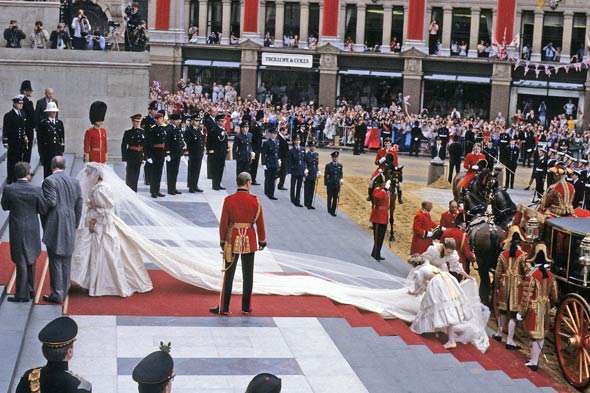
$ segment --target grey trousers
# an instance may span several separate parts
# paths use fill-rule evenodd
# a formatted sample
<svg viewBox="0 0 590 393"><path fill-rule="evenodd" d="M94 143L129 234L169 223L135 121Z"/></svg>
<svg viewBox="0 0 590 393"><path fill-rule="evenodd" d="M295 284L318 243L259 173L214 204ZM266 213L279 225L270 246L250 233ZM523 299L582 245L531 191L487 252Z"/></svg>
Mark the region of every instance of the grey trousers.
<svg viewBox="0 0 590 393"><path fill-rule="evenodd" d="M35 292L35 260L30 263L27 260L25 256L19 261L15 261L16 270L15 291L15 297L23 299L29 299L30 293Z"/></svg>
<svg viewBox="0 0 590 393"><path fill-rule="evenodd" d="M63 302L68 293L70 286L71 255L67 256L57 255L49 249L48 251L49 267L50 277L51 297L60 302Z"/></svg>

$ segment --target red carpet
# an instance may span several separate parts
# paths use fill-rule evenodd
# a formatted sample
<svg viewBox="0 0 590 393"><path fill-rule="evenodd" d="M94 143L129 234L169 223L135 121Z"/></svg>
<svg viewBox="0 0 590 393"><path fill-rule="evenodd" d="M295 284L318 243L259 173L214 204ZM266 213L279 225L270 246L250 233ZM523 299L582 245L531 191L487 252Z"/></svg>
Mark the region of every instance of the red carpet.
<svg viewBox="0 0 590 393"><path fill-rule="evenodd" d="M6 242L2 242L0 245L0 285L8 285L11 277L15 269L15 266L10 257L10 245ZM46 258L47 258L47 254L43 250L37 260L36 265L36 288L38 288ZM42 291L42 295L49 294L49 273L47 273ZM10 294L14 294L14 286L9 293Z"/></svg>

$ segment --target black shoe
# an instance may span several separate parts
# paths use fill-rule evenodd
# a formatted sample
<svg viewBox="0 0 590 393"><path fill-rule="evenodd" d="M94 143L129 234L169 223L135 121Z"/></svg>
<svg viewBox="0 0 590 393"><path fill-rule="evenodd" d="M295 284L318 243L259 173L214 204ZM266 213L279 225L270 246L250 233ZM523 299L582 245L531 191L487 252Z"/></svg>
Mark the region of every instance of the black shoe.
<svg viewBox="0 0 590 393"><path fill-rule="evenodd" d="M158 194L156 194L152 193L151 196L153 198L157 198L158 196Z"/></svg>
<svg viewBox="0 0 590 393"><path fill-rule="evenodd" d="M157 196L160 197L165 197L165 195L161 193L157 193Z"/></svg>
<svg viewBox="0 0 590 393"><path fill-rule="evenodd" d="M191 193L195 193L196 191L191 189L190 188L188 192Z"/></svg>
<svg viewBox="0 0 590 393"><path fill-rule="evenodd" d="M54 297L50 295L44 295L43 298L44 301L50 303L57 304L61 304L62 302Z"/></svg>
<svg viewBox="0 0 590 393"><path fill-rule="evenodd" d="M23 303L31 301L29 300L31 299L23 298L19 298L15 296L16 297L11 297L7 298L7 301L10 302Z"/></svg>
<svg viewBox="0 0 590 393"><path fill-rule="evenodd" d="M521 349L521 347L517 345L506 344L505 346L507 350L514 351Z"/></svg>
<svg viewBox="0 0 590 393"><path fill-rule="evenodd" d="M492 338L498 342L502 342L502 335L494 335L496 334L492 335Z"/></svg>
<svg viewBox="0 0 590 393"><path fill-rule="evenodd" d="M529 185L523 189L526 191L530 190L530 187L532 186Z"/></svg>
<svg viewBox="0 0 590 393"><path fill-rule="evenodd" d="M177 194L173 191L169 191L168 194L168 195L172 195L173 196Z"/></svg>
<svg viewBox="0 0 590 393"><path fill-rule="evenodd" d="M222 186L219 186L219 190L226 190L226 188Z"/></svg>
<svg viewBox="0 0 590 393"><path fill-rule="evenodd" d="M243 315L248 315L252 313L252 309L247 309L249 310L243 310L241 311Z"/></svg>
<svg viewBox="0 0 590 393"><path fill-rule="evenodd" d="M527 367L531 370L537 372L539 367L537 366L539 365L532 365L526 364L526 368Z"/></svg>
<svg viewBox="0 0 590 393"><path fill-rule="evenodd" d="M335 217L336 215L337 214L333 212L329 212L329 214Z"/></svg>
<svg viewBox="0 0 590 393"><path fill-rule="evenodd" d="M230 313L226 311L219 312L219 307L214 307L216 308L210 308L209 311L210 313L218 315L227 315Z"/></svg>
<svg viewBox="0 0 590 393"><path fill-rule="evenodd" d="M259 185L261 184L255 181L251 181L253 182L250 184L255 185Z"/></svg>
<svg viewBox="0 0 590 393"><path fill-rule="evenodd" d="M183 193L177 190L175 190L175 194L178 195L182 194Z"/></svg>
<svg viewBox="0 0 590 393"><path fill-rule="evenodd" d="M198 193L202 193L204 191L202 189L196 188L194 191Z"/></svg>
<svg viewBox="0 0 590 393"><path fill-rule="evenodd" d="M30 291L29 294L30 299L34 299L35 297L35 293L34 291Z"/></svg>
<svg viewBox="0 0 590 393"><path fill-rule="evenodd" d="M279 199L273 196L269 196L268 198L272 200L277 200Z"/></svg>
<svg viewBox="0 0 590 393"><path fill-rule="evenodd" d="M403 204L403 201L401 197L399 198L398 199L398 204L401 204L399 205Z"/></svg>
<svg viewBox="0 0 590 393"><path fill-rule="evenodd" d="M218 191L221 189L218 187L212 187L213 190Z"/></svg>
<svg viewBox="0 0 590 393"><path fill-rule="evenodd" d="M289 189L288 188L282 187L278 187L278 191L279 190L285 191Z"/></svg>

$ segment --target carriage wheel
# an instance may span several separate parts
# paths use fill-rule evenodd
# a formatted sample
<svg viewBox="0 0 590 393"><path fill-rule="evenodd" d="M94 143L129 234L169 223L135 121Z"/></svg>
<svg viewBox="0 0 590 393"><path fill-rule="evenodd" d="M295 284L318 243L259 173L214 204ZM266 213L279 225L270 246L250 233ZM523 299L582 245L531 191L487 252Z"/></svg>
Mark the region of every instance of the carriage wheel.
<svg viewBox="0 0 590 393"><path fill-rule="evenodd" d="M586 301L580 296L576 294L569 294L561 303L555 321L555 341L560 365L565 377L569 383L579 389L588 385L590 381L590 307Z"/></svg>

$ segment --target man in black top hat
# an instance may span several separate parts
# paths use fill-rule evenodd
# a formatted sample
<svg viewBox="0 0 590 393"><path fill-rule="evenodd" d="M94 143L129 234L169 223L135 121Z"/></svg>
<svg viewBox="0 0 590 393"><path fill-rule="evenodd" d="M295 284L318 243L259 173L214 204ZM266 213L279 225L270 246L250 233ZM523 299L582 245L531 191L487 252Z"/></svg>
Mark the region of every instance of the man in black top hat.
<svg viewBox="0 0 590 393"><path fill-rule="evenodd" d="M25 154L24 161L28 162L30 163L32 148L34 139L35 117L35 112L34 105L31 99L33 95L33 89L30 80L26 80L21 83L20 94L24 95L23 102L23 112L25 116L26 120L26 131L28 142L27 150Z"/></svg>
<svg viewBox="0 0 590 393"><path fill-rule="evenodd" d="M226 189L221 184L225 165L225 161L228 149L228 139L223 124L226 116L222 114L217 114L214 121L212 114L206 114L203 121L205 126L207 129L207 149L209 170L211 175L213 190L222 190Z"/></svg>
<svg viewBox="0 0 590 393"><path fill-rule="evenodd" d="M166 154L166 139L167 127L164 122L164 113L158 112L155 116L156 124L146 136L145 145L145 150L147 159L146 162L150 164L149 175L150 194L152 198L162 197L166 196L160 192L160 185Z"/></svg>
<svg viewBox="0 0 590 393"><path fill-rule="evenodd" d="M266 373L262 373L257 375L252 379L247 388L246 393L280 393L282 388L282 383L281 379L272 374Z"/></svg>
<svg viewBox="0 0 590 393"><path fill-rule="evenodd" d="M280 166L279 151L278 143L276 139L277 135L277 130L273 127L270 131L270 138L265 141L262 146L262 166L265 172L264 194L271 200L275 200L277 199L274 195L278 170Z"/></svg>
<svg viewBox="0 0 590 393"><path fill-rule="evenodd" d="M126 162L126 175L125 179L126 183L133 191L137 192L138 180L142 162L144 158L144 145L145 139L144 130L140 127L142 116L141 114L136 114L130 117L132 123L132 127L124 132L121 147L122 161Z"/></svg>
<svg viewBox="0 0 590 393"><path fill-rule="evenodd" d="M156 127L156 122L155 117L158 112L158 101L151 101L148 107L148 116L144 117L141 123L141 128L143 128L145 137L148 138L152 130L152 129ZM145 185L149 185L150 174L151 164L146 161L144 168L144 179Z"/></svg>
<svg viewBox="0 0 590 393"><path fill-rule="evenodd" d="M206 136L204 132L200 117L196 114L191 116L191 122L184 131L184 138L188 153L188 160L187 183L189 193L203 192L198 186L198 184L205 147L205 140Z"/></svg>
<svg viewBox="0 0 590 393"><path fill-rule="evenodd" d="M184 152L185 145L183 135L181 128L182 117L178 114L172 114L170 117L171 122L168 126L166 137L166 145L167 153L166 160L167 182L167 191L169 195L181 194L181 192L177 190L176 186L180 163L180 160Z"/></svg>
<svg viewBox="0 0 590 393"><path fill-rule="evenodd" d="M16 389L16 393L91 393L92 385L87 381L68 370L68 362L73 358L73 347L78 331L78 327L75 321L67 316L62 316L48 323L40 332L38 337L42 344L42 352L47 361L45 366L32 369L25 372Z"/></svg>
<svg viewBox="0 0 590 393"><path fill-rule="evenodd" d="M174 361L170 354L170 344L166 345L161 343L160 350L153 352L141 360L135 367L132 373L133 380L138 383L138 393L170 393L172 390L172 382L174 378Z"/></svg>
<svg viewBox="0 0 590 393"><path fill-rule="evenodd" d="M336 216L336 211L338 203L340 188L343 181L343 166L338 162L339 152L335 151L331 153L332 161L325 166L325 171L324 184L327 189L327 205L328 211L332 216Z"/></svg>
<svg viewBox="0 0 590 393"><path fill-rule="evenodd" d="M14 167L16 163L25 160L28 147L28 140L26 128L27 124L26 116L23 110L24 98L21 94L12 98L13 108L5 114L3 119L2 136L4 146L8 148L7 157L7 183L9 184L16 180L14 176Z"/></svg>
<svg viewBox="0 0 590 393"><path fill-rule="evenodd" d="M242 122L240 132L235 137L232 149L232 153L233 157L236 162L236 176L243 172L249 172L251 161L255 156L252 145L252 136L249 132L250 130L249 123L245 122Z"/></svg>

